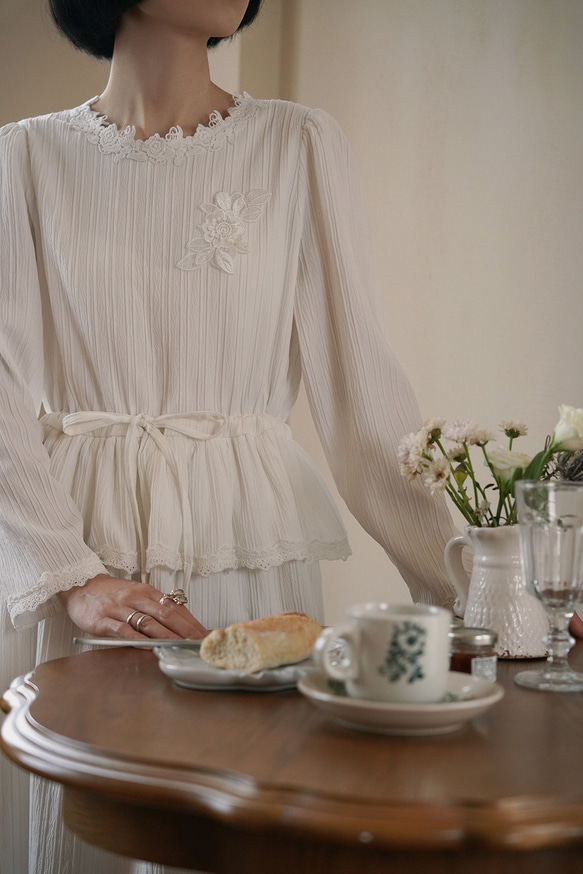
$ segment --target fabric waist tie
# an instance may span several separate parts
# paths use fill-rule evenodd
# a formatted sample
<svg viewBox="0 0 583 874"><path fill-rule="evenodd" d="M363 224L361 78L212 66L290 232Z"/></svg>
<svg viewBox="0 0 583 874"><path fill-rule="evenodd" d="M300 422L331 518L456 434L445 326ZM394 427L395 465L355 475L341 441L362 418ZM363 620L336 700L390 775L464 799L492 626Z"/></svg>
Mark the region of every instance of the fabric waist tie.
<svg viewBox="0 0 583 874"><path fill-rule="evenodd" d="M125 480L131 503L139 546L139 562L142 575L145 571L145 542L137 497L138 483L138 455L142 436L146 435L153 441L164 457L175 479L180 501L183 520L183 569L186 585L191 578L194 559L194 532L192 512L188 495L188 483L182 480L177 462L165 432L171 431L197 441L207 441L218 437L233 438L245 435L253 435L275 429L288 435L290 431L287 425L279 419L264 413L258 413L229 416L214 412L199 412L154 416L92 411L82 411L71 413L52 412L42 416L40 422L69 436L81 435L99 437L125 436Z"/></svg>

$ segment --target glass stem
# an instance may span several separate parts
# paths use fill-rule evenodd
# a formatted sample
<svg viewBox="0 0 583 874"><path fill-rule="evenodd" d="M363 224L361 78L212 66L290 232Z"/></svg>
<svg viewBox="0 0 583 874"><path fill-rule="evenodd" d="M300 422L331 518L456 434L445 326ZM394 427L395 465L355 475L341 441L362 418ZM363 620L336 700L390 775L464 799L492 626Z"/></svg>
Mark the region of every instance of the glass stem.
<svg viewBox="0 0 583 874"><path fill-rule="evenodd" d="M551 627L545 638L548 652L547 661L544 672L553 675L571 670L567 658L569 652L575 641L570 635L568 630L568 626L572 613L565 613L561 611L550 610Z"/></svg>

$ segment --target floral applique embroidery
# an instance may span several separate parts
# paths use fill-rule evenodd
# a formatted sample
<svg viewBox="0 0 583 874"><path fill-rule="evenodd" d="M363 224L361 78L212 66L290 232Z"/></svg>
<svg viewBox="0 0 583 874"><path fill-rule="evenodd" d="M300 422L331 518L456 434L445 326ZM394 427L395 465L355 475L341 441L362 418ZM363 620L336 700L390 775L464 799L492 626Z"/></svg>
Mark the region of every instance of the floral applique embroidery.
<svg viewBox="0 0 583 874"><path fill-rule="evenodd" d="M200 235L187 243L186 248L190 251L176 266L187 271L196 269L209 261L225 273L233 274L234 257L238 254L246 254L250 251L247 245L245 224L257 222L261 218L265 205L272 195L268 192L263 190L252 190L248 194L220 192L215 195L215 203L203 203L200 208L206 215L199 227Z"/></svg>

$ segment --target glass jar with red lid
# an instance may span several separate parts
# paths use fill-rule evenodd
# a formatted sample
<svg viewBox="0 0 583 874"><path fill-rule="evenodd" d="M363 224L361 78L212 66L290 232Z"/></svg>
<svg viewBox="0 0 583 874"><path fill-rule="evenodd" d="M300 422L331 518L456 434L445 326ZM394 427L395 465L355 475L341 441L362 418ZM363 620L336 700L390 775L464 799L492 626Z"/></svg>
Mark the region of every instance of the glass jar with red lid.
<svg viewBox="0 0 583 874"><path fill-rule="evenodd" d="M492 682L496 680L497 659L494 650L498 635L490 629L459 626L450 628L450 670L464 672Z"/></svg>

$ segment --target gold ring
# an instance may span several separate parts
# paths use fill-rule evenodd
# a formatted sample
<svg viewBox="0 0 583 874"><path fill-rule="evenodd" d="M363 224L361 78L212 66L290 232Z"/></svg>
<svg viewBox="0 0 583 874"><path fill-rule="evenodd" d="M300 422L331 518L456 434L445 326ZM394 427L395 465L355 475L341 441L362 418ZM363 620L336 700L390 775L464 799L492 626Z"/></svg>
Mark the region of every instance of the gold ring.
<svg viewBox="0 0 583 874"><path fill-rule="evenodd" d="M142 613L136 623L135 630L138 631L140 630L140 627L144 620L151 618L148 614Z"/></svg>
<svg viewBox="0 0 583 874"><path fill-rule="evenodd" d="M127 617L126 622L129 625L131 625L131 620L136 614L140 612L139 610L135 610Z"/></svg>
<svg viewBox="0 0 583 874"><path fill-rule="evenodd" d="M183 589L177 588L170 593L166 593L161 597L159 601L162 605L167 598L172 601L177 605L184 605L188 603L188 599Z"/></svg>

